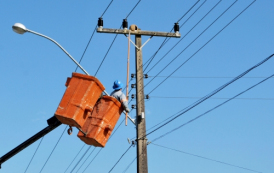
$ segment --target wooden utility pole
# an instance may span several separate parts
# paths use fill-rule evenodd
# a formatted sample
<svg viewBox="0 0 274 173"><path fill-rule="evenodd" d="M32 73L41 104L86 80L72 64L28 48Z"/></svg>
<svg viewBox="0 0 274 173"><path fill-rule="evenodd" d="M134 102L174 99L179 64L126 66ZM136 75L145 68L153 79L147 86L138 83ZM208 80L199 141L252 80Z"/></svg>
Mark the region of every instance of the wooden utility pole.
<svg viewBox="0 0 274 173"><path fill-rule="evenodd" d="M135 35L135 43L136 49L135 53L136 59L135 58L136 66L136 118L135 123L137 130L137 173L148 173L147 149L147 138L145 137L146 133L145 109L144 98L144 94L143 73L142 47L141 35L151 36L170 37L175 37L180 38L179 30L179 26L176 22L174 27L175 33L160 32L150 31L143 31L139 29L136 25L131 25L130 30L127 29L128 25L126 20L124 18L123 25L123 29L111 29L103 28L103 22L101 18L99 18L98 23L98 27L97 32L101 33L124 34L124 35L128 34Z"/></svg>
<svg viewBox="0 0 274 173"><path fill-rule="evenodd" d="M137 172L140 173L146 173L148 172L148 168L147 163L148 165L147 158L147 139L142 137L146 134L146 126L145 117L144 91L143 86L144 88L143 81L143 72L142 53L142 49L140 49L136 48L135 54L136 54L136 91L136 111L137 117L136 115L137 137L137 148ZM141 39L141 35L136 35L135 39L135 43L137 47L141 47L142 45ZM141 138L143 139L139 139L139 138Z"/></svg>

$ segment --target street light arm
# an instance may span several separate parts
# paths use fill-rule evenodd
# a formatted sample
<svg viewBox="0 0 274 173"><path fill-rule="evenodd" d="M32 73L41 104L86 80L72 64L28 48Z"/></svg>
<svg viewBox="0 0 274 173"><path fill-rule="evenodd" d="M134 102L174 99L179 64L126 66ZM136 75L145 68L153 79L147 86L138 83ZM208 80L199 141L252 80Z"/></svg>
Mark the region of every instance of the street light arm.
<svg viewBox="0 0 274 173"><path fill-rule="evenodd" d="M36 32L28 29L26 29L26 31L37 35L45 38L53 42L54 43L66 53L71 59L74 63L78 65L78 66L85 74L89 75L87 71L71 56L60 44L51 38L42 34Z"/></svg>

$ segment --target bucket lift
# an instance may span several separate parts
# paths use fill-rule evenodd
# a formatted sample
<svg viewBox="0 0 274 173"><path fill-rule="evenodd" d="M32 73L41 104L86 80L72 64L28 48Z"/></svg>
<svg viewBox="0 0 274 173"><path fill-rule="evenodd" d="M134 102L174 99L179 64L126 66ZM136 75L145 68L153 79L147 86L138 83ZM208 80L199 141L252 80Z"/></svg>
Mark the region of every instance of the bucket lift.
<svg viewBox="0 0 274 173"><path fill-rule="evenodd" d="M102 95L103 92L107 94L104 87L98 79L92 76L82 74L78 73L72 73L72 77L67 79L66 84L65 84L67 88L61 100L53 117L47 120L48 126L9 152L0 158L0 169L2 163L3 163L42 137L62 124L67 124L67 125L75 127L79 129L78 137L88 145L93 145L97 147L104 147L106 144L123 110L121 103L113 97L107 95L103 96ZM135 125L135 121L129 117L129 118Z"/></svg>
<svg viewBox="0 0 274 173"><path fill-rule="evenodd" d="M20 34L27 32L35 34L50 40L63 50L76 65L81 68L86 75L77 73L73 73L71 78L68 78L66 84L67 88L59 105L53 117L47 120L48 126L28 139L0 158L0 170L2 162L3 163L24 149L42 137L62 124L66 124L70 126L73 126L79 129L78 137L87 144L100 147L104 147L122 112L122 108L120 102L111 97L109 97L104 87L99 80L94 77L89 75L83 68L61 45L51 38L39 33L33 31L26 28L23 24L15 23L12 28L16 32ZM107 96L104 96L97 102L102 94L103 91ZM128 116L128 117L135 125L135 120Z"/></svg>

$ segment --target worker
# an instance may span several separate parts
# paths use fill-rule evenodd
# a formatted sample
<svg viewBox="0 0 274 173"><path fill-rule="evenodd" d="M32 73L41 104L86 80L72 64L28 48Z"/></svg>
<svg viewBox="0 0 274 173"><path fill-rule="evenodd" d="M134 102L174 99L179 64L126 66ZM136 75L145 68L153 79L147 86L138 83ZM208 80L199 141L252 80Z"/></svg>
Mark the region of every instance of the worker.
<svg viewBox="0 0 274 173"><path fill-rule="evenodd" d="M113 87L114 91L109 95L115 98L119 101L120 101L125 111L128 113L130 112L130 109L128 107L128 101L126 97L123 93L122 91L123 85L121 82L122 81L117 80L115 81L114 82Z"/></svg>

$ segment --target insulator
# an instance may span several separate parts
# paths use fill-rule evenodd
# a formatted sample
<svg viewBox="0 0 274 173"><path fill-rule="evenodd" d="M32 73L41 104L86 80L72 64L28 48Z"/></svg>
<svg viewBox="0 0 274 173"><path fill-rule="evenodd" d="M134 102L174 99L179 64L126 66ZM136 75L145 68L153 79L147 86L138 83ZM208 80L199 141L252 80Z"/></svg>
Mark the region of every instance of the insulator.
<svg viewBox="0 0 274 173"><path fill-rule="evenodd" d="M149 77L148 74L145 74L144 77L147 78Z"/></svg>
<svg viewBox="0 0 274 173"><path fill-rule="evenodd" d="M132 93L131 98L134 99L135 97L134 93L133 95Z"/></svg>
<svg viewBox="0 0 274 173"><path fill-rule="evenodd" d="M122 22L123 28L123 29L127 29L128 28L128 24L127 19L123 19L123 24Z"/></svg>
<svg viewBox="0 0 274 173"><path fill-rule="evenodd" d="M101 16L98 20L98 27L103 27L103 20Z"/></svg>
<svg viewBox="0 0 274 173"><path fill-rule="evenodd" d="M135 88L136 86L136 84L131 84L131 88Z"/></svg>
<svg viewBox="0 0 274 173"><path fill-rule="evenodd" d="M179 27L178 23L175 23L174 26L174 32L179 32Z"/></svg>
<svg viewBox="0 0 274 173"><path fill-rule="evenodd" d="M131 78L135 78L135 74L131 74Z"/></svg>
<svg viewBox="0 0 274 173"><path fill-rule="evenodd" d="M146 95L145 98L148 99L151 97L148 95Z"/></svg>
<svg viewBox="0 0 274 173"><path fill-rule="evenodd" d="M137 105L131 105L131 108L134 109L135 109L135 106Z"/></svg>

